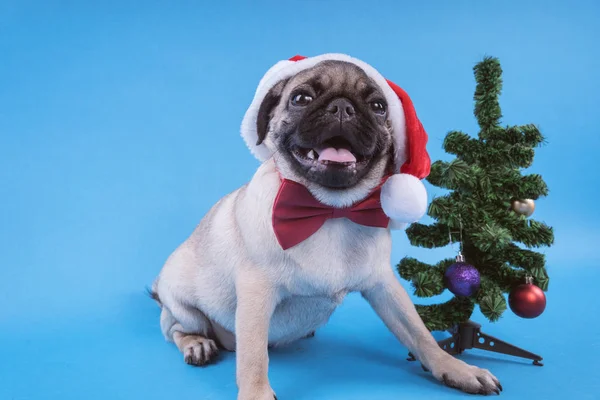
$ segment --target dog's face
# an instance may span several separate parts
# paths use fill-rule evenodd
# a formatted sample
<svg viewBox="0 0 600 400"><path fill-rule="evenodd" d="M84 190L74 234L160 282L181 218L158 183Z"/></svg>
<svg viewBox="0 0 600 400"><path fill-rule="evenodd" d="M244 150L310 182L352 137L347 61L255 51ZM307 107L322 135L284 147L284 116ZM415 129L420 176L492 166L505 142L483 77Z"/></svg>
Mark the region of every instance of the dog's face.
<svg viewBox="0 0 600 400"><path fill-rule="evenodd" d="M301 181L314 190L350 190L358 186L377 186L392 158L392 128L387 112L387 104L381 88L358 67L350 63L339 61L325 61L286 80L279 82L266 96L259 110L257 122L258 144L264 142L275 155L278 167L291 177Z"/></svg>

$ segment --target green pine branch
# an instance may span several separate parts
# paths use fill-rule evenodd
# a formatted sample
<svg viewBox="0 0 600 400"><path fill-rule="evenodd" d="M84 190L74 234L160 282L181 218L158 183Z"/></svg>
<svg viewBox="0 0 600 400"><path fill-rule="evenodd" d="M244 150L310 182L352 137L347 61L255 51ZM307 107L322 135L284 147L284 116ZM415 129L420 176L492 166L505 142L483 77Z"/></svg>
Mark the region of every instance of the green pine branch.
<svg viewBox="0 0 600 400"><path fill-rule="evenodd" d="M413 258L405 257L397 264L397 270L402 278L410 281L414 290L414 294L419 297L429 297L440 294L445 290L444 279L444 270L456 260L452 259L446 259L441 261L434 266L421 262Z"/></svg>
<svg viewBox="0 0 600 400"><path fill-rule="evenodd" d="M478 227L469 237L471 242L482 252L486 253L501 250L511 243L512 237L509 230L491 221Z"/></svg>
<svg viewBox="0 0 600 400"><path fill-rule="evenodd" d="M451 162L436 161L432 164L430 174L427 179L432 185L451 190L460 190L469 192L475 189L477 182L473 177L473 167L468 164L464 161L459 159L456 159Z"/></svg>
<svg viewBox="0 0 600 400"><path fill-rule="evenodd" d="M535 269L544 268L545 264L545 256L542 254L528 249L524 249L512 243L503 250L503 258L511 265L517 268L521 268L528 271Z"/></svg>
<svg viewBox="0 0 600 400"><path fill-rule="evenodd" d="M486 169L490 169L498 167L521 168L528 168L533 162L535 151L530 147L519 144L511 144L503 142L498 142L487 148L486 153L480 160L480 165Z"/></svg>
<svg viewBox="0 0 600 400"><path fill-rule="evenodd" d="M486 140L487 135L498 125L502 116L501 109L499 103L499 98L502 88L502 70L498 59L493 57L487 57L473 68L477 84L474 95L475 105L474 113L481 129L479 137Z"/></svg>
<svg viewBox="0 0 600 400"><path fill-rule="evenodd" d="M431 331L442 331L447 330L462 322L468 321L474 309L474 303L470 299L461 297L455 297L445 303L430 305L416 305L416 309L422 318L427 328Z"/></svg>
<svg viewBox="0 0 600 400"><path fill-rule="evenodd" d="M414 290L414 294L418 297L430 297L441 294L445 289L444 281L443 279L444 275L443 271L438 271L434 269L425 272L419 273L413 278L412 282L412 286Z"/></svg>
<svg viewBox="0 0 600 400"><path fill-rule="evenodd" d="M525 125L517 126L498 127L490 131L487 138L487 142L493 144L497 142L502 142L511 145L520 145L531 148L536 147L545 143L545 139L539 130L538 127L532 124Z"/></svg>
<svg viewBox="0 0 600 400"><path fill-rule="evenodd" d="M549 226L544 223L518 216L516 217L517 221L511 221L506 225L508 225L514 240L523 244L528 247L534 247L551 246L554 242L554 236L552 227Z"/></svg>
<svg viewBox="0 0 600 400"><path fill-rule="evenodd" d="M428 264L417 260L417 259L409 257L405 257L399 262L397 267L400 275L403 279L411 281L420 273L425 272L434 267Z"/></svg>
<svg viewBox="0 0 600 400"><path fill-rule="evenodd" d="M455 155L461 160L469 164L475 163L481 153L481 144L479 140L475 139L464 133L459 131L451 131L446 136L443 142L443 148L447 153Z"/></svg>
<svg viewBox="0 0 600 400"><path fill-rule="evenodd" d="M416 223L410 225L406 230L408 236L411 244L414 246L429 248L434 248L443 247L449 244L449 240L448 231L444 225L440 224L426 225Z"/></svg>

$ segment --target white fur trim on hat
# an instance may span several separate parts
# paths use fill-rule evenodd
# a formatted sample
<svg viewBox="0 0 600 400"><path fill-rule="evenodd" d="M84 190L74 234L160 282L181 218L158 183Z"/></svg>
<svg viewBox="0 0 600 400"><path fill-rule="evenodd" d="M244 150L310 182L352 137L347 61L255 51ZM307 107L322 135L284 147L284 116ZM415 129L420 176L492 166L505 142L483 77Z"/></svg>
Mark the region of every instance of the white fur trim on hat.
<svg viewBox="0 0 600 400"><path fill-rule="evenodd" d="M410 174L394 174L386 180L381 189L380 199L382 208L384 212L394 223L389 228L396 229L400 228L399 223L412 223L417 221L424 216L427 210L427 194L426 189L422 181Z"/></svg>
<svg viewBox="0 0 600 400"><path fill-rule="evenodd" d="M323 61L330 60L345 61L356 65L378 84L383 91L388 105L388 113L392 123L395 154L395 169L397 173L407 159L406 150L406 130L404 113L401 102L382 75L370 65L362 61L344 54L331 53L296 61L282 60L269 69L260 81L253 100L244 117L241 127L241 135L254 156L262 162L271 157L271 152L266 146L264 142L259 145L255 145L258 139L257 128L257 118L260 105L271 88L282 80L293 76L302 71L310 68Z"/></svg>

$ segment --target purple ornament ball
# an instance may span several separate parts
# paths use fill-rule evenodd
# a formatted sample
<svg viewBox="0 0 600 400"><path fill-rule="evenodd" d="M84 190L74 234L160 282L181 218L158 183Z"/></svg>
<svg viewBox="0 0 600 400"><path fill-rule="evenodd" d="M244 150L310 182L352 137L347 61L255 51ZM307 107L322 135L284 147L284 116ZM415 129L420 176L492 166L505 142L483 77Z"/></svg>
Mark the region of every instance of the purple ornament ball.
<svg viewBox="0 0 600 400"><path fill-rule="evenodd" d="M473 295L479 289L480 283L480 275L477 269L473 266L464 262L456 262L447 268L444 275L444 281L446 286L454 295L468 297Z"/></svg>

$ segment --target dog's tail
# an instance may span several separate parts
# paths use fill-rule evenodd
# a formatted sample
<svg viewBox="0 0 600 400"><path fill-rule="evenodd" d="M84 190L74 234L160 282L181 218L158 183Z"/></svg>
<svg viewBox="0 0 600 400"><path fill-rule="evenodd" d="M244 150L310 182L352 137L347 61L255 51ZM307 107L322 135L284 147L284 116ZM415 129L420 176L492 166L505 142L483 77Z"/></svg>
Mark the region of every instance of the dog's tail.
<svg viewBox="0 0 600 400"><path fill-rule="evenodd" d="M146 287L146 291L148 296L152 299L162 308L162 303L159 296L157 292L156 286L156 281L152 284L152 288Z"/></svg>

